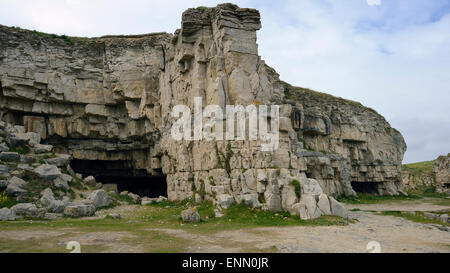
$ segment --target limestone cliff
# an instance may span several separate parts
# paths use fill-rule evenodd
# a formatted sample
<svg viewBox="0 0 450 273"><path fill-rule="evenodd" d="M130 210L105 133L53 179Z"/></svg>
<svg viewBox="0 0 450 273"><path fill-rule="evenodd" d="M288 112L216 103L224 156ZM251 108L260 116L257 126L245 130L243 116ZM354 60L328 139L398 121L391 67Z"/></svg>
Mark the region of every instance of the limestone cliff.
<svg viewBox="0 0 450 273"><path fill-rule="evenodd" d="M381 194L397 194L401 191L401 162L406 146L400 133L391 127L381 115L359 104L325 94L290 86L279 80L279 75L258 56L256 32L261 26L258 10L240 8L231 4L223 4L213 8L189 9L182 14L182 27L173 34L159 33L134 36L109 36L97 38L77 38L51 35L14 28L0 26L0 97L1 119L10 123L24 125L28 130L40 133L43 140L63 152L71 154L75 160L97 160L126 162L133 170L167 178L167 194L170 200L188 199L238 202L243 201L252 206L275 210L288 209L300 200L294 181L300 181L302 192L311 179L316 179L329 195L354 194L354 188L359 191L372 190ZM193 97L201 97L204 105L211 104L224 105L275 104L280 105L280 137L279 148L273 152L262 152L258 141L176 141L170 136L170 128L174 121L170 110L179 103L194 108Z"/></svg>

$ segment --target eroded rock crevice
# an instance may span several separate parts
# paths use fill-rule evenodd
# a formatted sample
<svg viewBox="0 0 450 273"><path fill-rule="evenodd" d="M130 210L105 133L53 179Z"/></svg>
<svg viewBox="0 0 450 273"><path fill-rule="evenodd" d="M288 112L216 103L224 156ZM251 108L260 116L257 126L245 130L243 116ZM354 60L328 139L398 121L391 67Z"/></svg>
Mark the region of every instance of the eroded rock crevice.
<svg viewBox="0 0 450 273"><path fill-rule="evenodd" d="M304 185L311 179L316 180L326 194L332 196L355 194L350 182L378 183L378 194L398 194L402 192L400 175L401 163L406 146L400 133L391 127L381 115L359 103L338 98L326 94L292 86L279 80L279 75L259 57L256 32L262 27L258 10L241 8L231 4L223 4L216 7L188 9L183 13L181 28L172 34L162 33L127 36L109 36L97 38L75 38L70 41L16 28L0 26L0 77L2 88L0 99L3 120L13 124L23 124L27 131L37 132L44 143L50 143L59 151L70 154L75 161L97 161L96 166L103 164L105 168L124 161L136 170L145 171L148 180L164 177L167 183L168 200L210 200L216 202L245 202L251 206L275 211L286 210L299 203L301 198L295 194L293 179ZM194 97L202 97L203 107L209 104L224 105L280 105L279 148L272 152L261 152L261 141L175 141L169 133L174 120L170 113L175 105L183 104L193 109ZM217 155L227 153L226 162ZM131 182L122 182L124 187L131 187ZM96 174L106 180L115 178ZM129 169L122 168L127 175Z"/></svg>
<svg viewBox="0 0 450 273"><path fill-rule="evenodd" d="M96 181L101 181L102 183L108 185L106 187L118 192L127 191L138 195L141 197L148 197L153 198L161 196L167 197L167 183L163 174L153 175L144 170L135 169L132 162L127 160L84 160L76 159L71 161L70 166L75 172L83 175L83 177L92 176L94 177Z"/></svg>

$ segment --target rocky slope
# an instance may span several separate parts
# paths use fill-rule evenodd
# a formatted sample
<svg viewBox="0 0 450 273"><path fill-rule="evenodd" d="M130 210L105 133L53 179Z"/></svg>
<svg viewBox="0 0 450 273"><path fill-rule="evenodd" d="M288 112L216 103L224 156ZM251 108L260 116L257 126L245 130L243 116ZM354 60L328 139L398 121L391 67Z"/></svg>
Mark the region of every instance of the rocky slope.
<svg viewBox="0 0 450 273"><path fill-rule="evenodd" d="M167 182L167 192L169 200L182 200L194 197L196 201L211 200L221 204L244 201L251 206L275 211L292 209L304 203L310 184L318 183L325 194L334 196L355 194L354 189L392 195L402 193L400 170L402 159L406 146L400 133L391 127L382 116L362 105L325 94L290 86L279 80L279 75L258 56L256 31L262 27L258 10L240 8L231 4L223 4L213 8L189 9L182 14L182 27L173 34L159 33L134 36L113 36L90 39L54 36L15 28L0 27L0 95L1 119L11 124L24 125L27 132L37 132L45 143L52 144L58 152L70 154L73 158L95 166L92 160L123 163L135 173L143 172L152 177L164 177ZM201 97L203 105L245 105L280 104L279 148L272 152L263 152L260 140L228 141L175 141L169 133L174 120L170 113L175 105L182 104L194 109L194 97Z"/></svg>
<svg viewBox="0 0 450 273"><path fill-rule="evenodd" d="M404 186L407 190L424 190L440 193L450 193L450 159L450 154L446 156L439 156L436 160L424 162L415 163L403 165L402 175L402 179Z"/></svg>

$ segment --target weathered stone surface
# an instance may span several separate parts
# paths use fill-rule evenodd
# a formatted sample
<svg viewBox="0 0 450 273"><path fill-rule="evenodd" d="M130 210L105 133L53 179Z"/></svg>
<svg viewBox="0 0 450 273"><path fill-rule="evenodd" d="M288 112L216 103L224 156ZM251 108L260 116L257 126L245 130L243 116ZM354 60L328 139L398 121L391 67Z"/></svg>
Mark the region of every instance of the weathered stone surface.
<svg viewBox="0 0 450 273"><path fill-rule="evenodd" d="M45 159L45 163L52 165L57 165L55 166L60 167L67 166L68 165L71 159L71 155L61 154L60 153L57 157L53 158Z"/></svg>
<svg viewBox="0 0 450 273"><path fill-rule="evenodd" d="M168 199L172 201L194 198L198 201L208 200L228 204L231 198L273 211L288 210L299 200L289 184L291 174L304 184L303 193L319 196L323 193L332 196L355 194L350 182L376 182L380 184L379 192L383 194L398 194L402 189L400 174L401 162L406 146L400 133L391 127L382 116L360 104L309 90L293 87L281 81L278 74L259 57L255 32L261 28L259 11L252 9L244 9L232 4L222 4L212 8L187 9L182 16L181 28L173 34L164 33L84 39L68 43L61 39L42 36L30 31L0 26L0 104L3 120L10 124L2 126L11 132L11 142L21 145L32 142L34 153L63 152L78 160L112 160L129 162L135 171L145 171L150 175L166 176ZM263 152L260 140L175 141L169 133L174 121L172 110L175 105L182 104L192 107L197 96L202 98L203 108L207 104L224 105L280 105L279 148L272 152ZM67 165L66 159L46 159L50 167L38 166L40 173L52 181L61 175L55 168ZM10 175L0 167L0 175ZM95 179L86 184L97 186Z"/></svg>
<svg viewBox="0 0 450 273"><path fill-rule="evenodd" d="M53 147L52 145L37 144L34 146L34 150L36 154L48 153L52 151Z"/></svg>
<svg viewBox="0 0 450 273"><path fill-rule="evenodd" d="M1 208L0 211L0 221L8 221L15 220L16 215L15 215L14 211L8 208Z"/></svg>
<svg viewBox="0 0 450 273"><path fill-rule="evenodd" d="M217 204L223 208L229 208L233 203L234 205L235 201L233 197L227 194L222 194L217 196Z"/></svg>
<svg viewBox="0 0 450 273"><path fill-rule="evenodd" d="M1 152L0 155L0 160L5 161L18 161L20 159L20 155L16 152Z"/></svg>
<svg viewBox="0 0 450 273"><path fill-rule="evenodd" d="M322 215L331 215L331 210L330 203L328 198L325 194L321 194L318 199L317 205L319 209L320 210Z"/></svg>
<svg viewBox="0 0 450 273"><path fill-rule="evenodd" d="M42 218L45 213L45 211L46 210L37 208L35 204L29 203L21 203L11 207L11 209L15 214L17 216L25 216L33 218Z"/></svg>
<svg viewBox="0 0 450 273"><path fill-rule="evenodd" d="M83 182L87 184L87 185L94 186L95 186L97 182L96 183L96 179L92 176L87 176L87 177L83 179Z"/></svg>
<svg viewBox="0 0 450 273"><path fill-rule="evenodd" d="M348 212L346 208L339 202L334 199L334 198L330 196L329 199L330 203L331 211L332 214L343 218L347 218L348 216Z"/></svg>
<svg viewBox="0 0 450 273"><path fill-rule="evenodd" d="M100 190L96 190L91 193L86 200L87 202L92 204L97 208L106 207L112 204L113 200L110 198L105 190L99 189Z"/></svg>
<svg viewBox="0 0 450 273"><path fill-rule="evenodd" d="M321 210L318 208L315 196L310 194L306 194L302 195L300 203L306 204L305 205L308 217L308 219L315 219L321 216L322 214Z"/></svg>
<svg viewBox="0 0 450 273"><path fill-rule="evenodd" d="M62 174L60 170L55 165L43 164L34 169L33 172L40 176L41 177L49 180L53 180L61 176Z"/></svg>
<svg viewBox="0 0 450 273"><path fill-rule="evenodd" d="M188 223L189 222L199 222L200 220L200 216L197 210L198 209L192 208L188 208L190 209L183 210L181 213L181 217L183 221L184 222Z"/></svg>
<svg viewBox="0 0 450 273"><path fill-rule="evenodd" d="M64 211L64 215L71 217L84 217L91 216L95 214L95 208L93 205L77 204L73 204L75 205L70 205L65 208Z"/></svg>
<svg viewBox="0 0 450 273"><path fill-rule="evenodd" d="M6 191L7 194L12 196L17 197L27 192L25 191L27 190L23 189L27 183L27 182L15 176L13 176L9 181L7 186Z"/></svg>
<svg viewBox="0 0 450 273"><path fill-rule="evenodd" d="M442 193L450 193L450 154L446 155L448 156L441 156L436 159L433 168L433 170L436 176L436 188L437 192Z"/></svg>
<svg viewBox="0 0 450 273"><path fill-rule="evenodd" d="M46 206L50 206L53 201L55 201L55 198L53 193L51 189L49 188L47 188L41 192L41 196L40 201L42 205Z"/></svg>

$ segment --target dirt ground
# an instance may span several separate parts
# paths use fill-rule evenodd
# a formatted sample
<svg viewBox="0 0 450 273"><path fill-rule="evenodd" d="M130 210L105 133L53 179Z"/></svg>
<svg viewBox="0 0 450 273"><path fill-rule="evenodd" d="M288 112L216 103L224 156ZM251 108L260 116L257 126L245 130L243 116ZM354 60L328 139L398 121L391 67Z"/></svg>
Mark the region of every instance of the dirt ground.
<svg viewBox="0 0 450 273"><path fill-rule="evenodd" d="M51 227L41 228L5 229L0 232L0 252L70 252L64 248L69 241L78 241L82 247L82 251L91 252L240 252L291 252L302 253L367 252L368 243L374 241L379 245L381 252L401 252L450 253L450 231L438 227L440 225L413 222L404 218L377 214L376 211L427 211L450 210L449 206L439 204L430 199L420 200L392 201L375 204L346 204L347 208L352 209L350 217L357 220L346 226L299 226L250 228L204 233L183 229L167 228L144 228L141 232L137 233L127 230L116 229L105 231L86 230L75 227ZM94 219L103 218L107 213L116 212L123 214L134 213L137 206L121 206L109 210L99 211ZM134 224L129 219L127 224Z"/></svg>

